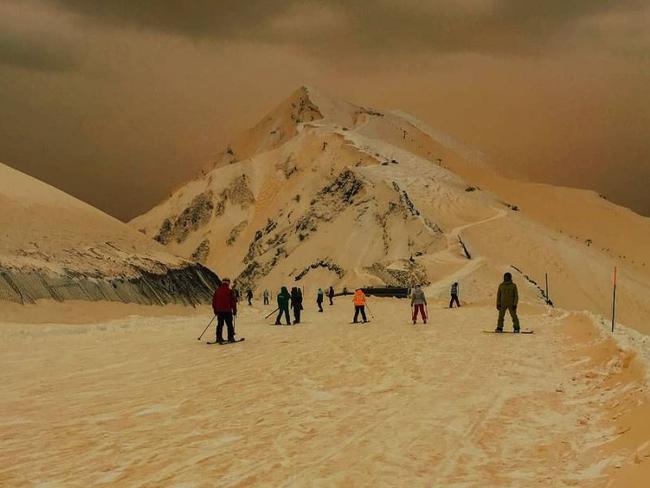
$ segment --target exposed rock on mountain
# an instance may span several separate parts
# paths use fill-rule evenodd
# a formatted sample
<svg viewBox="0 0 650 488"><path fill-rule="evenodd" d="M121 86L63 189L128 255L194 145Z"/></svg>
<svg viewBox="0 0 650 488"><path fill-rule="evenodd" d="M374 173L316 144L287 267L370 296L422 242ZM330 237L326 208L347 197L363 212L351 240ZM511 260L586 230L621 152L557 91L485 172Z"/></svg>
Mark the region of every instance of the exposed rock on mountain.
<svg viewBox="0 0 650 488"><path fill-rule="evenodd" d="M254 127L237 138L207 172L179 189L167 200L131 222L134 227L165 244L172 253L199 260L236 280L237 287L274 289L297 282L305 288L426 284L428 295L446 299L451 282L461 281L464 296L472 301L491 299L503 273L514 266L527 271L520 288L523 298L543 305L548 299L566 308L587 309L606 315L611 304L610 276L613 266L618 263L622 306L621 318L633 325L643 324L642 313L650 314L650 279L647 252L650 247L650 221L614 205L589 192L520 182L498 176L477 152L406 114L361 107L327 96L311 88L301 87ZM553 284L551 298L540 295L537 285L548 272Z"/></svg>

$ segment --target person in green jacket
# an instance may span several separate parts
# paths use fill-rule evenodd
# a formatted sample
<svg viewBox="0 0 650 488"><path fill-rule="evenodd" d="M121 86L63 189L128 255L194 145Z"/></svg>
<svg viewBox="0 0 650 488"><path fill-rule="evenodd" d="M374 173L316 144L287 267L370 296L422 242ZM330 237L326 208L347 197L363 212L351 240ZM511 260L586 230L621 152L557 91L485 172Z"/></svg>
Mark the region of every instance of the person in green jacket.
<svg viewBox="0 0 650 488"><path fill-rule="evenodd" d="M291 296L288 291L286 287L282 287L280 292L277 296L278 311L278 315L275 322L275 325L281 325L281 318L284 313L286 321L286 325L291 325L291 322L289 312L289 307Z"/></svg>
<svg viewBox="0 0 650 488"><path fill-rule="evenodd" d="M517 315L518 295L518 290L516 285L512 280L512 274L508 272L504 274L504 279L498 288L496 306L499 312L497 325L495 332L499 333L503 332L504 321L506 310L510 313L513 323L513 333L520 333L520 323Z"/></svg>

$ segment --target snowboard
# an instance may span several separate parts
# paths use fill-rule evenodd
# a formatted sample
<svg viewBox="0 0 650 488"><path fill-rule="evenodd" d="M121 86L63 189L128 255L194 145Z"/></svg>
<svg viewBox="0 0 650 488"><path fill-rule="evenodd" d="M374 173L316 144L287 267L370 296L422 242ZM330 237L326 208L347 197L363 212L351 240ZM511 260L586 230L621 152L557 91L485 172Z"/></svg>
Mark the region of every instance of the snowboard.
<svg viewBox="0 0 650 488"><path fill-rule="evenodd" d="M511 330L505 330L502 332L498 333L493 330L484 330L481 332L485 333L500 334L513 334L515 333ZM529 329L521 329L519 333L522 334L533 334L535 330Z"/></svg>
<svg viewBox="0 0 650 488"><path fill-rule="evenodd" d="M351 322L348 324L353 325L365 325L370 323L371 321L369 320L365 322L360 321L360 322Z"/></svg>
<svg viewBox="0 0 650 488"><path fill-rule="evenodd" d="M212 345L218 344L219 345L225 345L232 344L244 341L246 339L244 338L238 338L240 339L236 339L234 342L230 342L226 341L221 343L219 343L215 341L211 342L207 342L207 344Z"/></svg>

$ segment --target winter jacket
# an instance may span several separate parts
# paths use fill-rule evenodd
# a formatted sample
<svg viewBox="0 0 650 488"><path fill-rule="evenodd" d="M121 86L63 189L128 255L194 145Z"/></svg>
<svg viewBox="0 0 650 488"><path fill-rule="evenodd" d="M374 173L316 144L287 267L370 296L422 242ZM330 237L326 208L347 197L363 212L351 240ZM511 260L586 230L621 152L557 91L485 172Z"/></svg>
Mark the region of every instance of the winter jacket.
<svg viewBox="0 0 650 488"><path fill-rule="evenodd" d="M282 309L288 309L291 297L286 287L282 287L280 292L277 296L277 303L279 308Z"/></svg>
<svg viewBox="0 0 650 488"><path fill-rule="evenodd" d="M330 287L328 291L328 296L329 298L333 298L334 296L334 291L333 287Z"/></svg>
<svg viewBox="0 0 650 488"><path fill-rule="evenodd" d="M234 292L230 289L228 285L224 283L219 286L214 292L212 304L214 313L223 312L231 312L236 316L237 310L237 301Z"/></svg>
<svg viewBox="0 0 650 488"><path fill-rule="evenodd" d="M355 306L364 306L366 302L366 297L363 291L361 290L356 290L354 296L352 300Z"/></svg>
<svg viewBox="0 0 650 488"><path fill-rule="evenodd" d="M496 305L498 309L504 308L508 308L512 306L516 307L518 303L518 292L517 287L515 283L511 281L505 281L500 284L498 288Z"/></svg>
<svg viewBox="0 0 650 488"><path fill-rule="evenodd" d="M322 289L319 289L317 293L317 303L322 303L324 299L324 293Z"/></svg>
<svg viewBox="0 0 650 488"><path fill-rule="evenodd" d="M453 283L451 287L451 295L458 295L458 283Z"/></svg>
<svg viewBox="0 0 650 488"><path fill-rule="evenodd" d="M303 299L301 290L298 288L293 288L290 296L291 300L291 306L295 308L299 308L302 309L302 303Z"/></svg>
<svg viewBox="0 0 650 488"><path fill-rule="evenodd" d="M422 305L422 304L426 305L427 303L425 295L423 290L421 289L414 289L411 295L412 299L411 301L411 305Z"/></svg>

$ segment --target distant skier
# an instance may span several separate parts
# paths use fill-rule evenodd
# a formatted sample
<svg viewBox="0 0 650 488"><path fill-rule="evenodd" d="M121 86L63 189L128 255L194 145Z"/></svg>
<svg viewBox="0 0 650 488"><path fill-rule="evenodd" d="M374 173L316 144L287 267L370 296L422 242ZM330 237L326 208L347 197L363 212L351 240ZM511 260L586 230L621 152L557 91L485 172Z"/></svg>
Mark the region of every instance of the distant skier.
<svg viewBox="0 0 650 488"><path fill-rule="evenodd" d="M317 292L317 297L316 302L319 309L318 311L321 312L323 312L323 308L322 306L324 298L324 290L323 292L322 288L319 288Z"/></svg>
<svg viewBox="0 0 650 488"><path fill-rule="evenodd" d="M301 310L303 309L302 304L302 294L301 290L297 287L293 287L291 293L291 306L293 311L294 321L294 325L300 323L301 317Z"/></svg>
<svg viewBox="0 0 650 488"><path fill-rule="evenodd" d="M518 295L518 290L516 285L512 280L512 276L510 272L505 273L503 282L499 285L497 294L496 307L499 312L497 325L495 332L499 333L503 331L505 313L508 311L512 317L513 325L513 332L518 333L520 332L520 323L517 315Z"/></svg>
<svg viewBox="0 0 650 488"><path fill-rule="evenodd" d="M263 304L265 305L269 305L269 290L267 289L265 289L263 293Z"/></svg>
<svg viewBox="0 0 650 488"><path fill-rule="evenodd" d="M214 312L217 318L216 335L216 343L224 343L223 336L222 337L224 322L227 326L228 342L235 342L235 333L233 317L237 315L237 303L234 291L230 289L230 279L224 278L219 286L215 291L212 303Z"/></svg>
<svg viewBox="0 0 650 488"><path fill-rule="evenodd" d="M253 293L251 289L248 289L247 293L247 297L248 305L250 306L252 305Z"/></svg>
<svg viewBox="0 0 650 488"><path fill-rule="evenodd" d="M458 282L454 282L451 286L451 298L449 306L449 308L453 308L453 304L455 303L459 308L461 306L458 298L458 294L459 286Z"/></svg>
<svg viewBox="0 0 650 488"><path fill-rule="evenodd" d="M354 316L353 323L358 323L358 316L360 312L363 322L366 323L367 319L365 313L365 305L367 300L364 293L361 289L357 289L355 292L352 300L354 304L355 308L355 312Z"/></svg>
<svg viewBox="0 0 650 488"><path fill-rule="evenodd" d="M329 304L330 306L333 305L334 291L333 287L331 286L330 285L328 292Z"/></svg>
<svg viewBox="0 0 650 488"><path fill-rule="evenodd" d="M289 310L289 306L291 297L286 287L282 287L280 292L277 296L278 311L278 315L275 322L275 325L281 325L281 319L284 314L286 325L291 325Z"/></svg>
<svg viewBox="0 0 650 488"><path fill-rule="evenodd" d="M424 324L428 323L427 322L427 317L426 308L427 303L425 295L420 285L416 285L412 292L411 299L411 304L413 312L412 317L413 324L415 325L417 321L418 313L420 313L422 317Z"/></svg>

